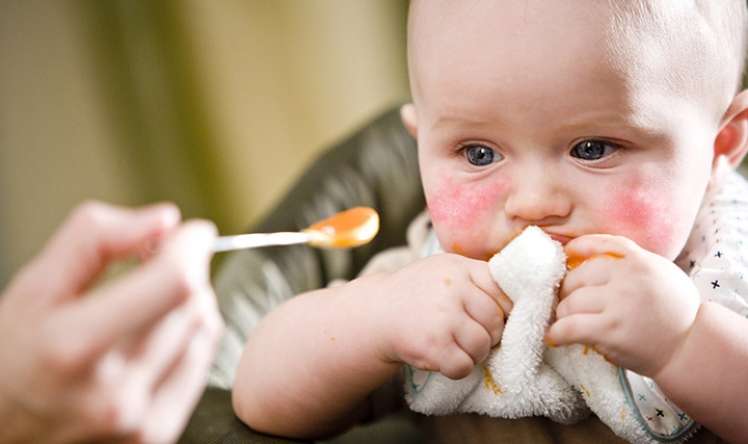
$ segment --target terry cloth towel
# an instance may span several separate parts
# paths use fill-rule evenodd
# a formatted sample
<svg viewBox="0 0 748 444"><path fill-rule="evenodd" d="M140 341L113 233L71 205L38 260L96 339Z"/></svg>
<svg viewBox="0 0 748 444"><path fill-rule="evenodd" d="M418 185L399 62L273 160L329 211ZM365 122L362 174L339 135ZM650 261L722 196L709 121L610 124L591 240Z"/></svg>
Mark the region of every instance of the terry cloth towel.
<svg viewBox="0 0 748 444"><path fill-rule="evenodd" d="M684 415L680 416L681 424L663 424L664 429L673 431L662 438L658 436L644 422L633 400L624 371L612 365L592 349L581 345L547 348L543 339L557 302L558 287L566 271L566 258L562 246L537 227L529 227L489 261L490 273L514 304L512 311L507 320L500 345L492 350L485 362L473 369L470 375L460 380L452 380L438 373L425 371L406 366L405 397L412 410L426 414L479 413L496 417L515 418L530 416L544 416L561 423L573 423L587 416L591 410L619 436L636 443L681 442L688 438L696 429L692 420ZM637 389L647 388L652 397L659 397L671 418L682 412L664 398L653 383L646 378L639 377L636 381L646 386Z"/></svg>

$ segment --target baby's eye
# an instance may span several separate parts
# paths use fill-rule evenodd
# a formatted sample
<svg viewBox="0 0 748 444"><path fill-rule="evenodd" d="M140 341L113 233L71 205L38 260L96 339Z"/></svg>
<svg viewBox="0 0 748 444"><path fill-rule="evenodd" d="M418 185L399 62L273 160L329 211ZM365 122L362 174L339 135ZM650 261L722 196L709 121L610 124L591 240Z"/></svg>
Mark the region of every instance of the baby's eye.
<svg viewBox="0 0 748 444"><path fill-rule="evenodd" d="M596 140L592 139L582 141L573 146L570 152L571 156L586 161L593 161L601 159L608 156L614 152L619 148L617 145L601 140Z"/></svg>
<svg viewBox="0 0 748 444"><path fill-rule="evenodd" d="M502 155L496 152L491 148L484 145L476 144L467 145L464 149L465 156L469 163L476 166L485 166L503 159Z"/></svg>

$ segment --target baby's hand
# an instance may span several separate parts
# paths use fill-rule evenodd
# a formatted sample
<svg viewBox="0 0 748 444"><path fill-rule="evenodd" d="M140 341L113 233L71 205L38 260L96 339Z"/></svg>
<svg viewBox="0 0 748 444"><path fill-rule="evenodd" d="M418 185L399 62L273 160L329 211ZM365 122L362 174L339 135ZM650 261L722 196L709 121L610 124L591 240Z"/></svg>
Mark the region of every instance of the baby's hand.
<svg viewBox="0 0 748 444"><path fill-rule="evenodd" d="M557 320L548 331L546 340L555 345L578 343L591 345L613 363L646 376L655 377L666 365L685 340L694 321L700 302L699 294L692 282L676 265L664 258L645 250L625 237L608 235L585 235L569 242L564 249L569 257L591 258L567 274L560 291L560 302L557 308Z"/></svg>
<svg viewBox="0 0 748 444"><path fill-rule="evenodd" d="M380 326L385 332L385 354L388 360L409 364L420 369L437 371L452 379L459 379L467 376L476 364L485 359L491 347L499 343L503 331L505 315L511 308L511 302L503 293L491 277L487 263L451 254L440 254L419 261L390 275L383 276L381 294L379 298L381 312L377 314L384 323Z"/></svg>

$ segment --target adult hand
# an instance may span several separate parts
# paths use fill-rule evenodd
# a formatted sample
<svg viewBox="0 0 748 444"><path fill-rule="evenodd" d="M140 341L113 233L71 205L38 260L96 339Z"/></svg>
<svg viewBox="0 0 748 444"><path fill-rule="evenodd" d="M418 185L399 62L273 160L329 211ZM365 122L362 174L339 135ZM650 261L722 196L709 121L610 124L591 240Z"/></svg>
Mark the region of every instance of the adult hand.
<svg viewBox="0 0 748 444"><path fill-rule="evenodd" d="M169 204L135 210L118 208L99 203L89 203L77 208L40 254L15 276L0 299L0 442L46 442L59 443L98 440L130 442L173 442L180 434L204 386L207 372L222 328L208 274L215 228L207 222L179 223L179 211ZM110 262L137 254L157 242L160 249L141 266L114 280L93 288L96 279Z"/></svg>

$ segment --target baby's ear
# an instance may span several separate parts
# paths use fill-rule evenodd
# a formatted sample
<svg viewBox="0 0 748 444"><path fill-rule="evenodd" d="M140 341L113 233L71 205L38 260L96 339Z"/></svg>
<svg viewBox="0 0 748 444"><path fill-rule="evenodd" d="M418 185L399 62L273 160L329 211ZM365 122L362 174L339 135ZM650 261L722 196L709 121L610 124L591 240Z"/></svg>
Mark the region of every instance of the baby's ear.
<svg viewBox="0 0 748 444"><path fill-rule="evenodd" d="M410 134L413 138L417 139L417 119L415 107L412 103L404 104L400 109L400 114L402 122L406 129Z"/></svg>
<svg viewBox="0 0 748 444"><path fill-rule="evenodd" d="M714 161L716 166L720 156L724 156L731 166L735 167L739 166L748 151L748 90L744 90L736 95L724 116L722 121L721 126L714 143Z"/></svg>

